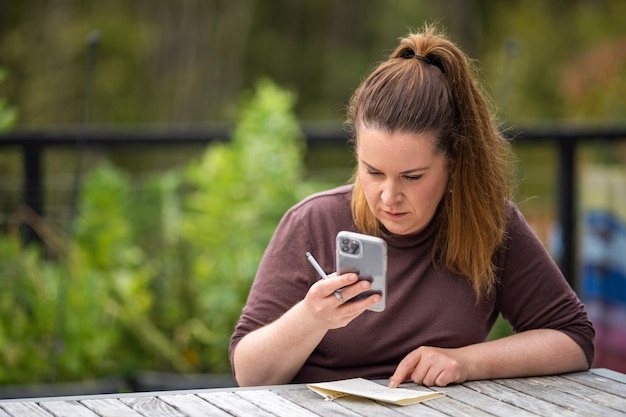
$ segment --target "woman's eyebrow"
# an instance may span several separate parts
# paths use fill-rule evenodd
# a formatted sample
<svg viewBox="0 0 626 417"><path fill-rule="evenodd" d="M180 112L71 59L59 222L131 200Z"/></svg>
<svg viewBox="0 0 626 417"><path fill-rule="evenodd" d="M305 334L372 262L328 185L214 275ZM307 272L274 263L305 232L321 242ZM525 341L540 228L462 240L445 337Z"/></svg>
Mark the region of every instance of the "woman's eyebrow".
<svg viewBox="0 0 626 417"><path fill-rule="evenodd" d="M424 171L428 169L428 167L420 167L418 168L417 168L401 172L400 174L402 175L406 175L416 173L422 171Z"/></svg>
<svg viewBox="0 0 626 417"><path fill-rule="evenodd" d="M426 167L420 167L400 172L400 175L405 175L412 174L417 172L424 171L428 169L427 165ZM376 171L380 171L380 170L362 160L361 161L369 170Z"/></svg>
<svg viewBox="0 0 626 417"><path fill-rule="evenodd" d="M361 159L360 161L369 169L375 171L379 171L379 170L366 162Z"/></svg>

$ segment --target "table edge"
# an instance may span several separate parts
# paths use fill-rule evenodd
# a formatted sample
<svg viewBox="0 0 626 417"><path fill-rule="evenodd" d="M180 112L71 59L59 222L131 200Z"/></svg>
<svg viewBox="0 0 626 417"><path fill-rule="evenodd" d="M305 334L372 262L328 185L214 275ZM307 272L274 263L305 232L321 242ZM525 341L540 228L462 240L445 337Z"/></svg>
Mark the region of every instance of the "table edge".
<svg viewBox="0 0 626 417"><path fill-rule="evenodd" d="M157 397L168 395L192 395L206 393L263 390L296 390L307 386L305 384L286 384L282 385L257 386L247 387L231 387L196 389L171 390L119 393L79 395L59 396L52 397L24 398L0 399L0 404L14 402L33 402L70 401L80 401L117 398ZM626 384L626 374L606 368L593 368L585 372ZM388 380L377 380L378 383L386 384ZM560 374L560 376L568 374ZM575 374L580 372L570 373Z"/></svg>

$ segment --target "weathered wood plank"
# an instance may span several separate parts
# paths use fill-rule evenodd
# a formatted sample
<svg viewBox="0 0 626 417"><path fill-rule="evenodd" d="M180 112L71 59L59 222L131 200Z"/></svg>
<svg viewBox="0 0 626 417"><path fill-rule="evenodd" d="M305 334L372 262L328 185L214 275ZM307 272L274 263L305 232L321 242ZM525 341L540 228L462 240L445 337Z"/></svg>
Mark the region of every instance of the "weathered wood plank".
<svg viewBox="0 0 626 417"><path fill-rule="evenodd" d="M140 397L136 398L120 398L121 401L129 406L134 410L144 415L152 417L185 417L185 415L174 407L161 400L157 397Z"/></svg>
<svg viewBox="0 0 626 417"><path fill-rule="evenodd" d="M451 397L445 396L424 402L423 405L427 406L448 416L461 417L472 417L489 415L489 413L475 408L471 405L466 404Z"/></svg>
<svg viewBox="0 0 626 417"><path fill-rule="evenodd" d="M570 410L554 404L550 402L535 398L532 396L506 386L494 381L474 381L464 383L465 386L478 392L521 409L543 416L560 417L571 417L580 415Z"/></svg>
<svg viewBox="0 0 626 417"><path fill-rule="evenodd" d="M211 393L198 393L197 395L202 398L220 408L235 416L255 416L262 417L273 416L271 414L248 401L243 401L242 397L240 397L233 392L213 392Z"/></svg>
<svg viewBox="0 0 626 417"><path fill-rule="evenodd" d="M37 417L130 417L153 416L157 417L236 416L324 416L355 417L359 415L391 417L421 415L430 417L459 416L463 417L493 415L530 417L531 414L561 417L585 416L598 417L626 415L626 384L612 374L607 375L588 372L581 372L556 376L479 381L435 389L444 392L446 396L421 403L402 407L355 397L341 398L331 402L325 400L302 385L259 387L252 389L232 388L228 389L126 394L99 396L81 396L53 398L0 400L0 417L32 416ZM413 384L403 384L403 388L427 389Z"/></svg>
<svg viewBox="0 0 626 417"><path fill-rule="evenodd" d="M293 403L313 412L324 416L329 415L340 417L353 417L361 415L338 404L334 401L327 401L318 394L307 388L302 388L297 390L293 390L273 391L278 395Z"/></svg>
<svg viewBox="0 0 626 417"><path fill-rule="evenodd" d="M546 385L541 378L527 378L523 379L512 379L502 380L501 384L527 394L539 399L552 403L580 414L591 416L595 416L610 417L610 416L623 417L623 413L617 410L604 407L598 404L576 396L569 392L557 390Z"/></svg>
<svg viewBox="0 0 626 417"><path fill-rule="evenodd" d="M324 401L321 396L306 388L286 391L277 390L276 393L290 401L321 415L327 415L350 416L368 414L379 416L390 415L408 415L412 416L417 415L427 417L445 417L449 415L438 411L428 406L431 401L406 406L398 406L381 402L377 402L366 399L351 397L340 398L333 401ZM428 390L427 388L410 383L400 385L402 388L411 389Z"/></svg>
<svg viewBox="0 0 626 417"><path fill-rule="evenodd" d="M47 401L39 403L39 405L47 410L56 417L97 417L99 416L78 401L69 400L67 401Z"/></svg>
<svg viewBox="0 0 626 417"><path fill-rule="evenodd" d="M395 406L391 408L385 406L380 403L364 398L354 396L345 397L336 399L333 402L350 410L355 412L360 415L370 415L380 417L398 417L403 415L399 410L403 406Z"/></svg>
<svg viewBox="0 0 626 417"><path fill-rule="evenodd" d="M448 417L451 415L433 408L428 404L432 404L431 400L424 402L400 407L393 405L381 404L386 407L391 408L393 407L395 412L404 416L437 417ZM432 401L436 401L442 398L432 399Z"/></svg>
<svg viewBox="0 0 626 417"><path fill-rule="evenodd" d="M390 404L378 403L365 399L353 400L355 399L338 399L334 401L326 401L318 394L307 388L302 388L297 390L281 391L274 391L280 396L313 412L321 415L346 416L351 416L361 415L374 412L375 415L409 415L411 416L418 415L422 417L446 417L447 415L428 407L425 403L406 406L397 406ZM412 388L407 385L402 388ZM376 407L375 412L371 407ZM386 410L380 407L386 408L391 410Z"/></svg>
<svg viewBox="0 0 626 417"><path fill-rule="evenodd" d="M142 415L118 399L94 399L92 400L83 400L81 403L102 417L143 417Z"/></svg>
<svg viewBox="0 0 626 417"><path fill-rule="evenodd" d="M33 402L8 402L0 405L4 411L6 411L10 416L29 417L50 417L54 415L44 409L40 407L37 403Z"/></svg>
<svg viewBox="0 0 626 417"><path fill-rule="evenodd" d="M165 395L158 397L162 400L184 413L189 417L199 417L212 416L219 417L231 417L232 415L203 399L193 394L182 394L180 395Z"/></svg>
<svg viewBox="0 0 626 417"><path fill-rule="evenodd" d="M287 400L271 391L267 390L257 391L237 391L236 394L241 397L267 411L273 415L278 416L291 417L295 416L304 417L318 417L320 414L315 414L304 408Z"/></svg>
<svg viewBox="0 0 626 417"><path fill-rule="evenodd" d="M576 373L563 375L562 377L579 383L583 385L615 395L626 397L626 384L591 373L585 372L587 373Z"/></svg>
<svg viewBox="0 0 626 417"><path fill-rule="evenodd" d="M611 379L621 383L626 384L626 374L606 368L594 368L589 370L590 373L609 379Z"/></svg>
<svg viewBox="0 0 626 417"><path fill-rule="evenodd" d="M520 408L516 406L488 396L484 396L479 394L475 391L463 385L454 385L446 387L438 387L437 390L444 393L449 397L476 409L498 416L511 416L513 415L521 417L536 417L536 414Z"/></svg>
<svg viewBox="0 0 626 417"><path fill-rule="evenodd" d="M1 408L0 409L0 417L13 417L10 415L5 411Z"/></svg>
<svg viewBox="0 0 626 417"><path fill-rule="evenodd" d="M580 398L600 405L604 407L612 408L626 413L626 385L624 385L624 396L620 396L582 384L574 380L555 376L541 377L542 383L557 390L576 396Z"/></svg>

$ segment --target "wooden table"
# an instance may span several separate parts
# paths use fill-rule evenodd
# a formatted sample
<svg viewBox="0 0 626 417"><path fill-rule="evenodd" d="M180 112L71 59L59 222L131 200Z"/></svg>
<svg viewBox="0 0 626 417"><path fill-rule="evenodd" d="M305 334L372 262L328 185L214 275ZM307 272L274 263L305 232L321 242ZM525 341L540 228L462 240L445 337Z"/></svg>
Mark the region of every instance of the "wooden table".
<svg viewBox="0 0 626 417"><path fill-rule="evenodd" d="M588 372L574 373L558 376L476 381L434 390L444 392L447 396L408 406L387 405L360 398L350 397L327 401L303 385L288 385L246 388L223 388L217 389L120 394L4 400L0 401L0 417L13 416L135 416L299 416L477 416L482 415L509 416L626 416L626 375L606 369L594 369ZM406 388L427 389L411 383L401 385Z"/></svg>

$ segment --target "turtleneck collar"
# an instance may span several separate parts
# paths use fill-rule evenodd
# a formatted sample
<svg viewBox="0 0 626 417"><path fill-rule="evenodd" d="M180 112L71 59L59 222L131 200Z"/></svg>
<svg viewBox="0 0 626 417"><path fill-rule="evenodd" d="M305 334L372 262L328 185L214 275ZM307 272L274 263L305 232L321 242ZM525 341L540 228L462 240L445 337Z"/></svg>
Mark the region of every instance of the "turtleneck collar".
<svg viewBox="0 0 626 417"><path fill-rule="evenodd" d="M422 230L416 233L405 235L398 235L390 232L385 227L381 225L380 233L380 237L386 241L388 245L399 248L417 247L428 242L435 232L437 228L438 221L437 220L438 216L436 215L434 219Z"/></svg>

